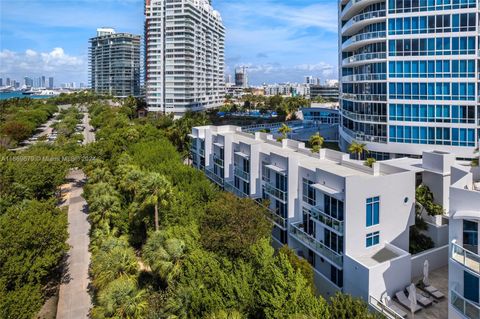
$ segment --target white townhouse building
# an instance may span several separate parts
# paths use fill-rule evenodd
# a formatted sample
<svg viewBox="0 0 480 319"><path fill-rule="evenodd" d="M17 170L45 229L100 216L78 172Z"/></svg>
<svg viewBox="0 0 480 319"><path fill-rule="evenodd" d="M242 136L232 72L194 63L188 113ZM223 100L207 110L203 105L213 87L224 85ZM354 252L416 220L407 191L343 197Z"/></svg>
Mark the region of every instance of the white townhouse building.
<svg viewBox="0 0 480 319"><path fill-rule="evenodd" d="M191 154L194 166L204 171L209 178L221 187L242 197L248 197L268 203L274 225L272 243L276 248L286 243L313 266L317 289L324 296L332 295L339 290L362 298L367 301L373 298L380 300L386 294L391 296L411 283L411 257L409 253L409 228L414 224L415 208L415 171L381 163L375 163L371 169L356 161L350 160L349 155L327 149L314 154L300 142L286 139L281 142L275 141L271 135L264 133L247 134L238 126L205 126L193 128Z"/></svg>

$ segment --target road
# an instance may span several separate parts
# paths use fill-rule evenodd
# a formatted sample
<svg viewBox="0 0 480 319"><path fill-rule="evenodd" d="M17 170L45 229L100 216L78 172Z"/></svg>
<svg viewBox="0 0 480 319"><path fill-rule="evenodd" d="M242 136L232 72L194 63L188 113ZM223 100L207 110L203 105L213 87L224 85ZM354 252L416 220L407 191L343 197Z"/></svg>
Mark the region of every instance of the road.
<svg viewBox="0 0 480 319"><path fill-rule="evenodd" d="M82 121L84 128L83 135L84 133L84 139L83 143L84 145L95 141L95 133L93 132L93 128L90 124L90 119L87 113L86 112Z"/></svg>
<svg viewBox="0 0 480 319"><path fill-rule="evenodd" d="M68 215L69 227L68 225L69 238L67 242L70 246L67 262L67 268L65 271L59 293L59 299L57 309L57 319L87 319L92 305L91 297L89 293L90 278L88 273L91 255L89 251L89 240L90 224L88 221L88 208L87 203L82 196L83 190L83 186L86 180L85 174L80 170L71 170L67 178L69 182L63 186L62 192L66 190L65 201L64 205L68 205ZM88 114L84 115L83 122L85 126L84 135L84 145L95 141L95 136L90 127Z"/></svg>

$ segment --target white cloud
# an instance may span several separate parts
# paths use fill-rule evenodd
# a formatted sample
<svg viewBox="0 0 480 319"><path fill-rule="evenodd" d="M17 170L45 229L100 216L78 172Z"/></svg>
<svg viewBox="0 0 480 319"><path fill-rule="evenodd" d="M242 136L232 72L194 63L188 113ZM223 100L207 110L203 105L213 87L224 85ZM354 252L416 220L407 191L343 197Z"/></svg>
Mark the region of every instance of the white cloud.
<svg viewBox="0 0 480 319"><path fill-rule="evenodd" d="M26 76L38 76L42 75L49 76L53 76L62 81L70 81L76 79L82 79L86 81L88 72L86 58L81 56L74 56L66 54L63 48L58 47L49 52L37 52L29 48L24 52L15 52L8 50L0 51L0 75L7 76L19 80Z"/></svg>

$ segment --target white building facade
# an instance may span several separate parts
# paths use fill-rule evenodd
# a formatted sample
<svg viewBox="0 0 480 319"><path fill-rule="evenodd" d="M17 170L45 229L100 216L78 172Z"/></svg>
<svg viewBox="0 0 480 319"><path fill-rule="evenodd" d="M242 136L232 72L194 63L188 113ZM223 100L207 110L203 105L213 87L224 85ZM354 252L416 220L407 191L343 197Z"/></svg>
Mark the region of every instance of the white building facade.
<svg viewBox="0 0 480 319"><path fill-rule="evenodd" d="M478 243L478 238L480 218L480 169L458 166L453 166L451 173L450 202L450 234L449 287L450 291L449 318L480 318L480 301L479 297L480 293L480 253Z"/></svg>
<svg viewBox="0 0 480 319"><path fill-rule="evenodd" d="M326 149L314 154L301 143L293 140L275 141L271 135L263 133L249 134L234 126L206 126L193 128L191 136L192 140L191 156L194 167L203 170L210 179L222 188L241 197L248 197L263 203L268 203L269 217L274 224L272 245L278 247L287 244L310 263L314 270L316 285L320 293L328 297L340 290L362 298L367 301L372 297L379 300L386 294L391 296L408 285L411 279L411 260L408 252L409 240L409 227L414 224L415 172L376 162L372 169L362 163L350 160L347 154Z"/></svg>
<svg viewBox="0 0 480 319"><path fill-rule="evenodd" d="M149 110L154 112L173 113L177 116L181 116L188 111L198 111L221 106L225 94L224 75L224 66L225 62L224 51L225 31L220 14L212 8L211 1L205 0L145 0L145 77L146 99Z"/></svg>
<svg viewBox="0 0 480 319"><path fill-rule="evenodd" d="M340 0L338 4L339 24L340 105L342 112L342 123L340 131L342 151L352 142L366 143L371 156L381 159L409 156L420 156L427 145L437 150L455 154L457 158L473 159L473 149L478 146L480 130L480 108L478 104L478 2L474 0L431 1L389 0Z"/></svg>

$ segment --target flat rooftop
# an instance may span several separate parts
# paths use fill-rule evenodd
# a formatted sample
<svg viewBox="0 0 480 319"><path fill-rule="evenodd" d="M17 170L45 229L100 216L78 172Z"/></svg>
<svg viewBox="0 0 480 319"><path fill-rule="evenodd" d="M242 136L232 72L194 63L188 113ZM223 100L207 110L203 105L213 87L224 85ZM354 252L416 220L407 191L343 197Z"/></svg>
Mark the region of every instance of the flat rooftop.
<svg viewBox="0 0 480 319"><path fill-rule="evenodd" d="M367 267L373 267L375 266L396 258L401 256L401 255L384 246L385 247L381 247L372 249L368 255L358 256L352 257L357 261Z"/></svg>

